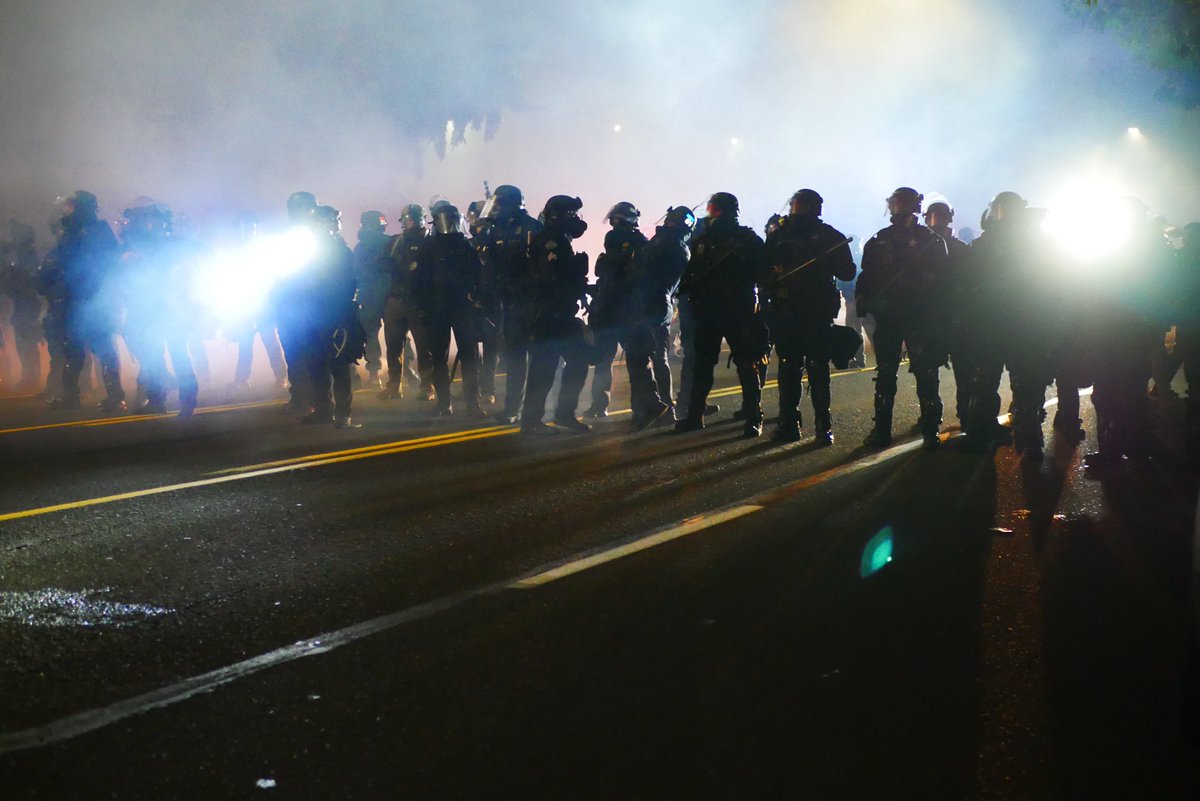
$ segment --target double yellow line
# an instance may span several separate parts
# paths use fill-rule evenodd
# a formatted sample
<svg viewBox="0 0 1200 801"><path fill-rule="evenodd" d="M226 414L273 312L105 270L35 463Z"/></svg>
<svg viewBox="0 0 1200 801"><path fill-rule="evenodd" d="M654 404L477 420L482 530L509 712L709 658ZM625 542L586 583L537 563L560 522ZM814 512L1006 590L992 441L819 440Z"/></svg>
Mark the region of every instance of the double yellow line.
<svg viewBox="0 0 1200 801"><path fill-rule="evenodd" d="M352 449L310 455L210 473L203 479L19 511L0 515L0 522L27 518L184 490L205 487L325 465L334 464L428 448L514 434L520 429L515 426L494 426L490 427Z"/></svg>
<svg viewBox="0 0 1200 801"><path fill-rule="evenodd" d="M97 427L178 417L178 411L161 414L136 414L117 417L81 420L37 425L7 429L0 429L0 435L74 427ZM196 416L239 410L261 408L280 405L281 400L269 400L225 405L200 407L195 410Z"/></svg>

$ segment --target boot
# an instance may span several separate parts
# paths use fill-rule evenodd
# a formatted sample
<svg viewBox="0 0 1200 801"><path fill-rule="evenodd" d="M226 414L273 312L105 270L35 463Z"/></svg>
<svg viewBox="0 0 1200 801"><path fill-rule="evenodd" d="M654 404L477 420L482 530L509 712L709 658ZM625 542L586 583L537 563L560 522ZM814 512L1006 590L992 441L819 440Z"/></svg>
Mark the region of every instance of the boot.
<svg viewBox="0 0 1200 801"><path fill-rule="evenodd" d="M942 418L942 404L940 398L920 400L920 409L919 426L923 440L923 448L927 450L937 449L942 444L938 436Z"/></svg>
<svg viewBox="0 0 1200 801"><path fill-rule="evenodd" d="M753 405L748 408L743 428L743 438L756 438L761 436L763 431L763 413L760 405Z"/></svg>
<svg viewBox="0 0 1200 801"><path fill-rule="evenodd" d="M814 440L818 445L823 447L833 444L834 440L832 429L832 421L830 413L826 411L815 413L814 434Z"/></svg>
<svg viewBox="0 0 1200 801"><path fill-rule="evenodd" d="M894 397L884 395L876 393L874 400L874 424L871 431L864 440L863 444L868 447L885 447L891 444L892 440L891 432Z"/></svg>
<svg viewBox="0 0 1200 801"><path fill-rule="evenodd" d="M780 415L779 422L770 438L777 442L800 442L800 422L793 417L789 418Z"/></svg>

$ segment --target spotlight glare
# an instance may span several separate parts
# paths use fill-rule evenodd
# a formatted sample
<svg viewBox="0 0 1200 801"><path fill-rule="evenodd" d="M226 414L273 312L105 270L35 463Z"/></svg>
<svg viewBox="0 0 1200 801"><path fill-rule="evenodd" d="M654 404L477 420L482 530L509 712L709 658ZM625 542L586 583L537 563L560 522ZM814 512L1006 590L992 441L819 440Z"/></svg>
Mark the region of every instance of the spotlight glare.
<svg viewBox="0 0 1200 801"><path fill-rule="evenodd" d="M622 130L622 126L619 124L615 124L613 127L613 131L614 133L619 132Z"/></svg>
<svg viewBox="0 0 1200 801"><path fill-rule="evenodd" d="M734 137L730 139L730 144L733 146L737 146L739 143L739 139L736 137Z"/></svg>
<svg viewBox="0 0 1200 801"><path fill-rule="evenodd" d="M1125 194L1115 187L1086 182L1063 189L1049 205L1049 212L1044 222L1044 229L1075 266L1093 264L1115 254L1130 239L1132 222L1127 206L1122 199Z"/></svg>

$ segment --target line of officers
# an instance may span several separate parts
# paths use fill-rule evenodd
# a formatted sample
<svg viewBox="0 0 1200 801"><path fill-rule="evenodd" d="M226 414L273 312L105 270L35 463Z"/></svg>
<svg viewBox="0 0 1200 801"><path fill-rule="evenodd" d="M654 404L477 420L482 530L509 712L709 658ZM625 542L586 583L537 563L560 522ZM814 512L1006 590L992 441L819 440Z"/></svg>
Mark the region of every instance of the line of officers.
<svg viewBox="0 0 1200 801"><path fill-rule="evenodd" d="M125 210L121 242L98 213L97 196L81 189L60 200L60 216L51 223L57 242L43 260L37 257L32 227L10 220L4 235L4 292L13 299L13 323L22 370L21 389L34 390L41 379L39 344L43 334L51 357L46 397L53 409L79 409L82 383L89 354L99 367L106 397L100 407L111 412L128 410L121 380L120 359L115 337L120 332L138 364L137 382L148 412L164 412L168 389L179 389L181 416L191 415L197 405L198 385L192 357L193 349L205 370L208 365L198 341L190 341L200 311L181 288L189 285L188 275L205 261L206 249L194 237L173 235L170 209L152 201Z"/></svg>
<svg viewBox="0 0 1200 801"><path fill-rule="evenodd" d="M549 433L545 407L559 369L562 377L552 421L561 429L589 430L575 413L590 369L594 371L587 419L607 416L615 353L623 348L629 375L634 430L671 422L678 433L703 429L722 341L728 342L741 387L743 432L749 438L763 434L761 394L772 349L777 355L781 414L772 438L785 443L802 439L801 399L807 375L815 443L833 442L829 365L846 366L863 345L855 330L833 324L842 303L836 282L857 279L849 238L822 220L823 198L805 188L790 197L788 213L768 223L765 240L739 221L738 198L722 191L712 195L699 222L687 206L669 207L649 239L639 231L640 213L630 202L617 203L606 215L609 229L590 285L588 256L572 247L586 229L579 197L551 196L537 219L526 211L521 190L506 184L462 214L447 201L403 209L401 233L389 237L381 212L364 212L353 252L342 239L340 213L303 191L288 198L289 221L312 230L319 246L310 263L275 286L270 300L293 394L288 407L310 422L351 428L353 365L363 358L384 399L401 397L408 337L416 344L416 372L437 416L452 414L450 383L461 365L465 413L480 418L496 400L495 377L501 361L508 373L500 418L530 434ZM920 192L901 186L885 200L891 223L865 243L854 296L857 316L873 318L876 365L873 425L864 445L890 445L898 375L904 356L914 376L924 445L936 449L943 415L938 372L951 364L956 378L956 409L967 448L986 449L1009 440L1030 461L1042 458L1042 418L1046 388L1057 381L1059 406L1053 426L1066 437L1081 439L1078 389L1094 385L1099 463L1148 455L1146 387L1164 330L1173 325L1185 373L1194 366L1200 223L1183 227L1183 248L1172 250L1161 229L1136 202L1114 212L1134 221L1127 245L1084 273L1069 271L1043 229L1043 214L1011 191L998 194L981 218L982 234L968 246L952 234L953 210L944 202L923 210ZM47 331L63 361L59 407L77 407L83 352L90 349L102 367L109 408L125 408L112 332L118 305L103 278L119 260L130 347L139 360L150 411L161 411L170 378L162 355L170 353L184 415L198 402L185 322L200 314L178 290L204 254L197 242L172 235L170 210L154 202L127 211L123 248L98 216L96 196L82 190L66 198L58 242L38 273L40 290L51 302ZM677 305L683 357L680 392L675 397L669 368L670 324ZM1190 455L1200 451L1200 405L1188 395L1185 438ZM999 427L999 384L1005 367L1010 374L1012 428ZM449 365L451 335L457 344L455 365Z"/></svg>
<svg viewBox="0 0 1200 801"><path fill-rule="evenodd" d="M1083 273L1066 269L1070 256L1055 249L1044 228L1044 213L1011 191L998 194L981 217L982 234L969 245L953 236L953 209L941 201L924 209L921 193L900 186L886 200L889 224L864 243L859 274L846 236L822 220L823 197L811 188L793 194L787 214L769 222L765 240L739 221L739 200L725 191L712 195L699 222L685 205L669 208L649 239L638 230L640 212L629 202L618 203L605 215L610 227L590 285L587 256L571 245L586 229L579 197L550 197L537 220L525 210L521 190L507 184L462 215L445 201L432 208L433 233L427 234L424 209L410 205L401 216L404 233L388 238L379 212L365 213L356 258L382 277L372 290L359 284L363 326L368 335L383 325L389 379L383 397L399 395L403 338L414 332L422 376L432 385L438 415L451 413L447 359L450 331L458 342L468 414L483 416L481 401L494 402L496 365L502 358L509 375L500 417L531 434L546 433L546 401L560 367L562 384L551 419L559 427L582 432L589 427L575 415L589 369L594 370L591 402L583 417L605 417L611 392L613 358L619 346L626 353L634 430L672 421L676 432L702 430L723 340L728 343L741 387L743 434L752 438L763 434L762 390L772 349L777 354L780 412L773 439L790 443L802 439L801 400L806 376L815 444L833 443L829 367L850 364L863 343L855 329L835 324L841 306L837 283L856 280L856 315L873 318L876 364L873 425L863 445L883 448L891 443L898 374L905 357L915 380L923 445L937 449L943 416L938 373L952 365L956 381L956 410L968 449L986 450L1007 442L1031 462L1043 459L1042 425L1047 388L1059 384L1054 429L1073 441L1083 440L1078 390L1093 385L1099 449L1089 463L1106 464L1151 453L1146 394L1153 354L1173 324L1185 372L1194 366L1200 223L1184 227L1182 249L1175 251L1144 206L1131 199L1112 215L1133 221L1129 243ZM676 404L668 366L669 326L677 300L684 362ZM1189 397L1186 423L1189 454L1200 450L1200 407ZM1010 372L1012 428L1000 426L1000 382Z"/></svg>

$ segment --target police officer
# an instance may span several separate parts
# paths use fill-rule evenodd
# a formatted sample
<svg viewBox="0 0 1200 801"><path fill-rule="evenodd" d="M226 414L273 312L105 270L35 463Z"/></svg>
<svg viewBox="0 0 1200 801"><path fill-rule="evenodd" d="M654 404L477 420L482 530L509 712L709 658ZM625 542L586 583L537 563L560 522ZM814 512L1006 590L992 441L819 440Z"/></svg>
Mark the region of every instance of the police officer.
<svg viewBox="0 0 1200 801"><path fill-rule="evenodd" d="M120 363L114 339L119 308L112 279L119 252L118 243L110 227L98 217L98 201L95 195L84 190L79 190L63 199L62 232L56 247L56 258L62 270L63 308L65 326L63 348L66 360L63 373L61 395L49 404L56 409L74 409L80 406L79 383L86 349L90 348L100 363L106 394L102 408L109 412L126 410L125 394L120 381Z"/></svg>
<svg viewBox="0 0 1200 801"><path fill-rule="evenodd" d="M942 318L948 281L946 273L947 248L943 239L918 222L923 196L910 187L899 187L886 200L891 224L874 235L864 246L861 272L856 287L856 307L859 316L874 315L876 324L873 336L877 363L876 367L873 428L863 442L870 448L891 444L892 417L902 350L907 349L910 362L909 372L915 375L920 409L919 425L926 449L937 447L942 414L938 370L947 363Z"/></svg>
<svg viewBox="0 0 1200 801"><path fill-rule="evenodd" d="M254 342L256 333L261 340L274 376L276 389L284 389L287 384L287 368L274 317L274 311L264 304L246 310L230 323L231 334L237 343L237 360L235 368L234 379L229 386L230 391L243 391L249 389L254 355ZM236 222L237 229L236 242L244 248L254 241L258 234L258 219L253 213L243 212L238 215Z"/></svg>
<svg viewBox="0 0 1200 801"><path fill-rule="evenodd" d="M495 377L503 344L500 325L502 318L500 297L494 279L494 263L490 246L491 219L482 214L487 201L474 201L469 205L466 217L470 240L481 262L481 272L480 285L476 288L473 300L477 308L476 317L482 353L479 368L480 399L482 404L491 405L496 403Z"/></svg>
<svg viewBox="0 0 1200 801"><path fill-rule="evenodd" d="M676 423L676 433L703 429L708 394L712 386L722 338L729 342L741 386L743 409L747 412L742 434L747 437L759 437L762 432L761 392L757 367L765 357L768 341L767 333L757 314L757 285L763 279L764 262L764 241L750 228L738 224L738 199L730 193L718 192L710 197L707 208L708 220L702 233L694 241L692 258L681 279L679 293L689 299L695 319L694 343L696 359L686 417Z"/></svg>
<svg viewBox="0 0 1200 801"><path fill-rule="evenodd" d="M771 333L779 360L780 418L773 439L780 442L795 442L800 439L802 374L807 370L814 415L815 441L823 446L833 443L830 401L831 326L840 309L840 297L833 279L852 280L856 267L845 235L821 220L823 198L813 189L800 189L790 198L790 214L779 220L777 229L767 237L766 258L772 269L766 287L770 302Z"/></svg>
<svg viewBox="0 0 1200 801"><path fill-rule="evenodd" d="M1130 229L1129 241L1104 266L1105 282L1091 288L1098 301L1093 319L1097 320L1095 357L1092 361L1094 384L1092 399L1097 419L1097 450L1084 458L1089 468L1102 469L1116 466L1125 458L1144 460L1151 456L1147 388L1151 375L1151 353L1161 344L1169 316L1163 307L1162 288L1167 284L1171 263L1171 253L1162 229L1154 224L1145 205L1134 198L1126 198L1109 213L1125 216Z"/></svg>
<svg viewBox="0 0 1200 801"><path fill-rule="evenodd" d="M422 399L431 400L433 395L429 364L423 345L424 340L411 299L412 275L417 265L417 254L427 235L425 224L425 209L419 205L411 204L402 209L399 219L403 232L392 237L380 263L390 281L383 312L383 323L388 373L387 385L378 397L386 400L403 397L404 351L408 337L412 332L417 352L417 369L420 376Z"/></svg>
<svg viewBox="0 0 1200 801"><path fill-rule="evenodd" d="M313 391L313 411L300 421L305 424L333 424L334 428L344 429L361 427L351 421L352 395L351 372L365 350L365 335L357 317L356 292L352 252L340 235L340 213L331 206L318 206L313 213L317 242L317 254L303 272L305 291L302 305L307 321L305 359Z"/></svg>
<svg viewBox="0 0 1200 801"><path fill-rule="evenodd" d="M534 313L531 291L530 241L542 230L542 224L525 211L523 193L517 187L505 184L497 187L481 215L490 220L483 246L488 254L484 282L484 295L497 298L502 316L503 358L507 374L505 404L500 416L508 423L522 421L521 409L526 389Z"/></svg>
<svg viewBox="0 0 1200 801"><path fill-rule="evenodd" d="M1190 222L1182 228L1182 247L1177 251L1173 277L1174 303L1173 319L1177 327L1176 349L1180 356L1187 385L1187 395L1185 403L1185 457L1190 467L1200 466L1200 308L1194 300L1200 296L1200 222Z"/></svg>
<svg viewBox="0 0 1200 801"><path fill-rule="evenodd" d="M11 219L5 226L0 242L0 293L8 296L12 303L11 324L15 340L15 347L20 365L20 377L15 389L21 393L34 391L41 380L41 360L39 346L43 338L39 323L43 303L38 296L36 278L39 262L35 247L35 233L33 227Z"/></svg>
<svg viewBox="0 0 1200 801"><path fill-rule="evenodd" d="M303 276L297 272L281 280L272 288L271 298L279 339L284 352L289 388L289 400L282 409L292 415L306 415L312 410L312 392L308 380L309 372L305 357L306 338L308 322L301 312L305 298L304 293ZM317 206L315 195L306 191L298 191L291 194L287 201L288 228L314 230L313 214Z"/></svg>
<svg viewBox="0 0 1200 801"><path fill-rule="evenodd" d="M966 307L958 298L963 281L962 272L967 269L969 246L954 235L952 225L954 218L954 210L947 202L939 201L929 204L924 213L925 225L945 241L948 254L947 264L949 312L947 319L946 337L956 388L956 413L960 426L965 425L970 399L970 331L971 321L964 314Z"/></svg>
<svg viewBox="0 0 1200 801"><path fill-rule="evenodd" d="M432 381L437 397L435 416L448 416L452 413L451 382L447 366L452 331L462 367L464 398L469 416L485 417L480 405L478 382L478 337L475 316L477 312L473 299L480 280L481 265L478 254L461 230L461 215L456 207L446 202L434 216L434 233L422 243L417 255L417 266L413 276L412 294L414 304L431 356Z"/></svg>
<svg viewBox="0 0 1200 801"><path fill-rule="evenodd" d="M387 220L382 211L370 210L360 214L360 226L353 252L354 268L358 290L359 317L366 336L366 354L367 382L370 387L378 390L383 388L380 378L382 359L379 335L391 280L390 275L379 269L379 262L391 241L386 232Z"/></svg>
<svg viewBox="0 0 1200 801"><path fill-rule="evenodd" d="M671 298L688 263L690 255L688 242L695 224L695 216L686 205L669 208L651 239L631 266L629 312L623 339L630 384L633 430L641 430L664 418L673 421L671 376L668 359L672 310Z"/></svg>
<svg viewBox="0 0 1200 801"><path fill-rule="evenodd" d="M170 376L163 353L169 352L179 395L181 417L192 416L198 402L198 384L188 344L186 321L190 319L186 295L188 284L184 250L172 238L172 214L170 208L159 202L124 210L124 251L122 256L127 312L127 341L140 362L139 383L145 387L147 401L142 411L153 414L164 414Z"/></svg>
<svg viewBox="0 0 1200 801"><path fill-rule="evenodd" d="M589 309L588 319L595 337L596 359L591 388L591 405L584 413L584 418L598 419L606 417L611 398L612 364L619 346L625 337L631 310L631 273L635 262L648 241L638 228L640 213L632 203L623 200L612 207L605 218L611 227L604 240L604 248L595 265L596 281Z"/></svg>
<svg viewBox="0 0 1200 801"><path fill-rule="evenodd" d="M982 221L983 232L971 245L965 281L970 288L965 307L973 326L971 349L971 395L965 430L967 446L982 449L1002 436L996 421L1000 406L999 385L1003 369L1007 365L1012 393L1011 411L1013 447L1027 461L1040 461L1043 457L1041 417L1045 393L1053 374L1051 357L1053 334L1050 313L1049 270L1044 237L1029 216L1025 200L1015 192L1002 192L991 201Z"/></svg>
<svg viewBox="0 0 1200 801"><path fill-rule="evenodd" d="M586 432L590 428L574 415L587 374L588 364L582 322L577 315L586 300L588 266L586 253L575 253L571 243L586 231L587 225L578 215L583 203L576 197L557 195L548 200L543 211L544 228L533 236L529 247L530 357L528 380L521 421L521 433L538 434L553 431L543 421L546 402L561 358L563 365L562 378L554 420L558 426L577 432Z"/></svg>

